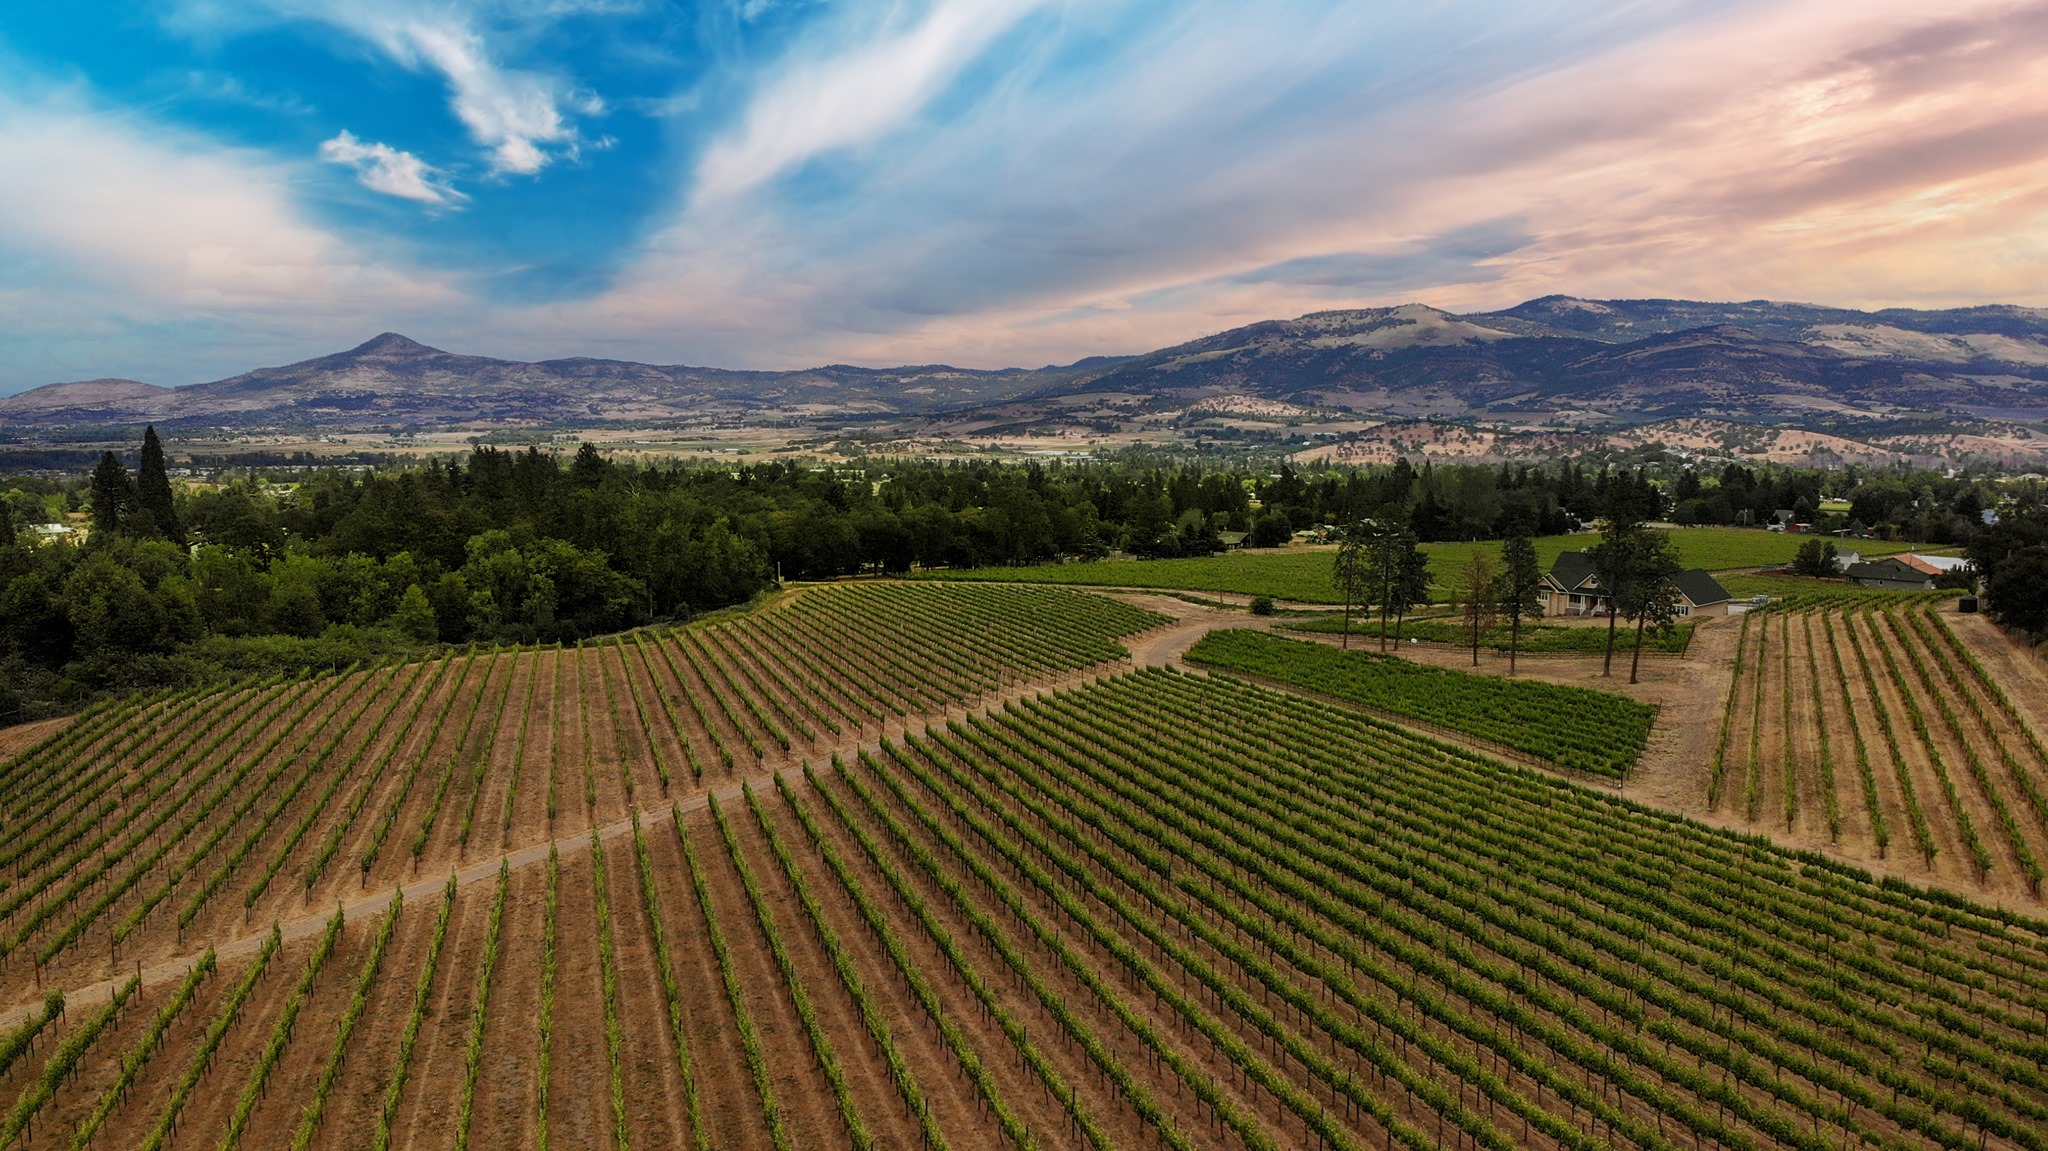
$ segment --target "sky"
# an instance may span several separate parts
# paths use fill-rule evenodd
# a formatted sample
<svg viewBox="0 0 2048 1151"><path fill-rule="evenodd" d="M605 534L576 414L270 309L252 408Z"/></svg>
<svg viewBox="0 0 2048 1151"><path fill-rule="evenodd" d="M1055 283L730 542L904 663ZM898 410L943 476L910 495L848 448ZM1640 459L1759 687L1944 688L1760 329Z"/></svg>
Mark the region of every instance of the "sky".
<svg viewBox="0 0 2048 1151"><path fill-rule="evenodd" d="M453 351L520 359L583 355L731 367L790 368L830 363L1031 366L1145 351L1259 319L1416 301L1459 311L1502 307L1539 295L1797 300L1851 306L2048 305L2048 4L1952 0L1460 0L702 0L13 0L0 9L0 394L61 380L120 376L175 386L342 350L389 329Z"/></svg>

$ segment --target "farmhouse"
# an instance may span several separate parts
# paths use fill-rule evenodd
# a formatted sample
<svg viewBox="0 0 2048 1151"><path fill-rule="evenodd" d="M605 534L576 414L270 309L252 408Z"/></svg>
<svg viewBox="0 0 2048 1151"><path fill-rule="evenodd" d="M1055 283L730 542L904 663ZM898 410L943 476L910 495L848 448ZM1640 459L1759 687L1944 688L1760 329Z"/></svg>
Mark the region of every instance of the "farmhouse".
<svg viewBox="0 0 2048 1151"><path fill-rule="evenodd" d="M1568 551L1560 554L1541 582L1546 597L1545 616L1572 616L1605 615L1610 613L1608 597L1600 588L1590 555L1582 551ZM1678 615L1725 615L1732 596L1704 569L1694 569L1674 574L1671 582L1679 594Z"/></svg>
<svg viewBox="0 0 2048 1151"><path fill-rule="evenodd" d="M1889 556L1870 562L1852 564L1842 573L1850 582L1860 587L1891 590L1933 590L1935 577L1940 570L1914 556Z"/></svg>

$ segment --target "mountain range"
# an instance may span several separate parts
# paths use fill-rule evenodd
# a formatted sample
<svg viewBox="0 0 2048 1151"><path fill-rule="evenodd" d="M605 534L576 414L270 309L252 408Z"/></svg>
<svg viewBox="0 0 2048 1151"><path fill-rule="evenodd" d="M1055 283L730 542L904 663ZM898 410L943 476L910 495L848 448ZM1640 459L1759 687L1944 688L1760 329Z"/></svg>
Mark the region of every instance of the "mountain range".
<svg viewBox="0 0 2048 1151"><path fill-rule="evenodd" d="M1034 369L974 370L937 365L878 369L838 365L790 372L744 371L583 358L522 362L445 352L388 332L346 352L174 389L117 378L48 385L0 400L0 426L23 433L125 428L152 421L173 430L291 431L516 426L649 426L774 420L826 424L853 419L909 418L936 426L1030 428L1121 419L1235 397L1383 417L1494 421L1522 426L1620 426L1693 416L1795 426L1952 419L2033 421L2048 416L2048 311L2009 306L1871 312L1769 301L1592 300L1551 295L1496 312L1455 314L1418 304L1325 312L1249 325L1146 354Z"/></svg>

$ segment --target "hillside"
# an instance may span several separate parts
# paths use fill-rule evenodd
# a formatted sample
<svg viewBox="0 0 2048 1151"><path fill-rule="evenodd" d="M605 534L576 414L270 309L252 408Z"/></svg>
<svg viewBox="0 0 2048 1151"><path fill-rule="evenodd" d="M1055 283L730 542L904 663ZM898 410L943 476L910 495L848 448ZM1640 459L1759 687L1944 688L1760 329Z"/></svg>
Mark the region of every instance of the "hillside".
<svg viewBox="0 0 2048 1151"><path fill-rule="evenodd" d="M2016 308L1865 312L1763 302L1723 305L1668 301L1587 301L1550 296L1501 312L1458 316L1421 305L1329 312L1251 325L1133 358L1088 379L1034 392L1030 400L1060 399L1070 412L1079 397L1143 397L1152 405L1186 405L1216 395L1238 394L1404 417L1486 417L1531 422L1631 422L1688 415L1752 420L1879 419L1919 412L2032 419L2048 413L2048 313Z"/></svg>
<svg viewBox="0 0 2048 1151"><path fill-rule="evenodd" d="M129 427L148 420L175 429L283 430L620 424L646 426L770 420L833 426L848 420L879 421L927 435L1033 434L1155 426L1201 410L1257 413L1259 404L1396 419L1449 419L1554 428L1631 424L1696 417L1844 432L1917 431L1957 421L2032 421L2048 415L2048 312L2015 307L1864 311L1762 301L1728 304L1667 300L1585 300L1554 295L1496 312L1457 315L1418 304L1327 312L1248 325L1130 358L1092 358L1061 368L974 370L937 366L870 368L835 365L793 372L743 371L586 358L523 362L445 352L390 332L342 353L175 389L111 380L49 386L0 400L0 421L23 430Z"/></svg>
<svg viewBox="0 0 2048 1151"><path fill-rule="evenodd" d="M285 430L609 423L655 425L749 419L844 418L925 412L998 398L1084 372L1087 368L983 371L927 366L874 369L837 365L796 372L754 372L585 358L522 362L445 352L390 332L347 351L283 366L257 369L226 379L172 389L121 381L50 385L0 400L0 421L27 427L57 428L128 427L151 421L168 431L220 428Z"/></svg>

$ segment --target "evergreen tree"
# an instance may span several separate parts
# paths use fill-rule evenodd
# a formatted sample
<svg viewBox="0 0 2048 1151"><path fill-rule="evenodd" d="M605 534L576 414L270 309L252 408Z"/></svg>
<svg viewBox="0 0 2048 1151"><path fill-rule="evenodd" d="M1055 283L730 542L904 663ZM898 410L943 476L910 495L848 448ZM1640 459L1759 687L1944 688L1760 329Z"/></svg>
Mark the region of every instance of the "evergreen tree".
<svg viewBox="0 0 2048 1151"><path fill-rule="evenodd" d="M184 533L176 513L163 450L155 428L147 426L141 452L140 473L136 491L139 509L150 526L165 538L180 545L184 544Z"/></svg>
<svg viewBox="0 0 2048 1151"><path fill-rule="evenodd" d="M1498 611L1509 620L1510 642L1510 676L1515 674L1522 619L1541 615L1543 610L1540 592L1542 573L1533 542L1527 535L1517 534L1504 542L1502 553L1502 570L1497 578L1495 592Z"/></svg>
<svg viewBox="0 0 2048 1151"><path fill-rule="evenodd" d="M570 477L576 486L590 488L599 486L609 471L611 465L599 452L593 443L585 441L580 446L570 466Z"/></svg>
<svg viewBox="0 0 2048 1151"><path fill-rule="evenodd" d="M1672 580L1682 569L1675 547L1665 532L1644 528L1630 555L1630 575L1625 587L1616 593L1614 602L1619 613L1635 622L1636 630L1630 677L1630 684L1638 682L1641 646L1646 624L1662 632L1676 619L1680 601L1679 593Z"/></svg>
<svg viewBox="0 0 2048 1151"><path fill-rule="evenodd" d="M17 530L13 521L11 508L4 499L0 499L0 548L10 547L17 541Z"/></svg>
<svg viewBox="0 0 2048 1151"><path fill-rule="evenodd" d="M1430 587L1432 579L1428 556L1420 549L1415 533L1402 528L1394 537L1391 563L1393 575L1389 596L1395 620L1394 641L1398 645L1406 615L1413 606L1430 603Z"/></svg>
<svg viewBox="0 0 2048 1151"><path fill-rule="evenodd" d="M95 532L110 536L120 530L136 505L137 499L134 482L117 456L112 451L106 451L92 474L90 489L90 504Z"/></svg>
<svg viewBox="0 0 2048 1151"><path fill-rule="evenodd" d="M1370 521L1360 521L1345 526L1338 532L1338 548L1333 560L1333 584L1344 596L1344 625L1341 646L1347 649L1354 603L1363 606L1370 602L1370 590L1374 585L1376 575L1371 547L1373 534L1379 529Z"/></svg>
<svg viewBox="0 0 2048 1151"><path fill-rule="evenodd" d="M1636 571L1636 554L1645 544L1644 538L1652 529L1644 528L1641 523L1610 517L1601 524L1602 541L1587 550L1594 569L1597 590L1607 599L1609 621L1602 676L1610 676L1618 619L1618 608L1622 600L1630 591L1629 585Z"/></svg>

